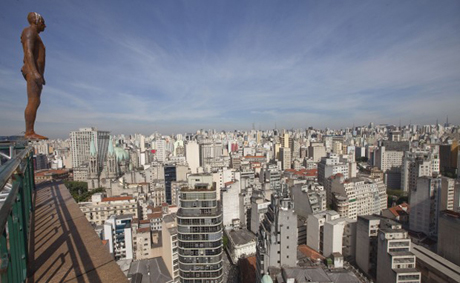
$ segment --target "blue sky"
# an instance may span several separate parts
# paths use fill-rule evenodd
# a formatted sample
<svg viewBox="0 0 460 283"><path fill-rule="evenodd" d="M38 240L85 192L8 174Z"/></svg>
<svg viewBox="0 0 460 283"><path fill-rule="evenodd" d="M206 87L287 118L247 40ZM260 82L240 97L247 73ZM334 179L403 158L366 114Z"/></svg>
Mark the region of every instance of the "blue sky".
<svg viewBox="0 0 460 283"><path fill-rule="evenodd" d="M69 132L85 126L93 126L116 133L188 132L209 128L228 130L258 128L304 128L309 126L338 128L369 123L399 123L434 124L437 118L444 123L447 114L451 123L460 124L460 1L269 1L221 1L217 0L159 1L112 0L102 1L43 1L5 0L0 2L0 106L0 135L16 135L24 131L23 113L26 102L26 84L20 72L23 56L19 37L23 28L27 26L27 12L35 11L43 15L48 28L41 35L47 50L46 80L36 124L37 133L53 137L67 137Z"/></svg>

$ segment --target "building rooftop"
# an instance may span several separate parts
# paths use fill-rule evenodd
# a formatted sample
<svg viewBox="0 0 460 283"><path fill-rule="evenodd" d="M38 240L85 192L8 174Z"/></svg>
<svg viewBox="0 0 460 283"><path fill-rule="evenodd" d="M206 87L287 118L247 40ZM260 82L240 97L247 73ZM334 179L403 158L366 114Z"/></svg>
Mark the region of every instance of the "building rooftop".
<svg viewBox="0 0 460 283"><path fill-rule="evenodd" d="M85 217L64 184L57 182L46 182L37 186L35 192L35 206L31 216L30 230L29 275L28 282L109 282L113 283L122 282L129 282L103 243Z"/></svg>
<svg viewBox="0 0 460 283"><path fill-rule="evenodd" d="M321 255L321 254L310 247L306 245L302 245L298 246L298 251L300 252L311 260L314 261L320 260L324 260L325 258L325 257Z"/></svg>
<svg viewBox="0 0 460 283"><path fill-rule="evenodd" d="M239 230L232 230L228 232L227 233L228 236L235 245L242 245L255 241L256 237L254 234L246 229L241 229Z"/></svg>
<svg viewBox="0 0 460 283"><path fill-rule="evenodd" d="M129 196L117 196L115 197L110 197L102 199L102 202L119 201L129 200L133 200L133 197Z"/></svg>

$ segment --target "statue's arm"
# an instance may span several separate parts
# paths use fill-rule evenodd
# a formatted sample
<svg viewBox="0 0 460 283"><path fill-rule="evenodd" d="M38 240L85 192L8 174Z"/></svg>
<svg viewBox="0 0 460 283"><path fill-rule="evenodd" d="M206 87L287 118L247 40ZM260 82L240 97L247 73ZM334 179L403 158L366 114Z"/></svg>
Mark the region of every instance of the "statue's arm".
<svg viewBox="0 0 460 283"><path fill-rule="evenodd" d="M43 84L44 82L42 77L38 71L35 62L34 53L33 51L35 47L35 43L37 42L38 33L35 32L30 29L25 29L23 32L22 36L22 40L24 53L24 59L27 66L28 71L30 71L34 79L37 83Z"/></svg>

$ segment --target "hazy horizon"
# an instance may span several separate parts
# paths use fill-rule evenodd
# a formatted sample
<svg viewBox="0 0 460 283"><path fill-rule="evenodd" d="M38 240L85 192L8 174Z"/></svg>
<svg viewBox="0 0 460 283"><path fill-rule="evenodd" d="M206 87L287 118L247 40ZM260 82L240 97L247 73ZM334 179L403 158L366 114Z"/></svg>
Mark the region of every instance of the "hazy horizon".
<svg viewBox="0 0 460 283"><path fill-rule="evenodd" d="M64 138L81 127L92 126L115 133L183 133L199 129L216 129L227 130L259 128L304 128L309 127L338 129L371 122L385 124L434 124L437 119L443 124L448 114L450 123L460 124L460 16L460 1L361 1L348 2L326 1L171 1L136 3L125 1L29 1L3 1L0 5L2 11L0 37L4 40L1 47L0 71L1 135L20 135L24 130L24 110L26 103L26 84L20 72L24 55L19 39L22 29L28 25L26 19L28 12L35 11L43 15L47 28L41 35L46 47L47 57L44 89L36 123L37 133L53 138Z"/></svg>

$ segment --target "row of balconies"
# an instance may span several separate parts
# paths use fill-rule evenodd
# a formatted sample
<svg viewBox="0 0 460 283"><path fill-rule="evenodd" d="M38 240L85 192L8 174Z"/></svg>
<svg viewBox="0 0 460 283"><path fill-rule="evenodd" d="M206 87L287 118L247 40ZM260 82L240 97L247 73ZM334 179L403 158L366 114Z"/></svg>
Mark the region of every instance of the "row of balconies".
<svg viewBox="0 0 460 283"><path fill-rule="evenodd" d="M202 226L221 225L222 223L222 217L208 218L184 218L179 216L178 215L177 220L178 225L182 225L191 226L191 225L196 226Z"/></svg>
<svg viewBox="0 0 460 283"><path fill-rule="evenodd" d="M213 257L191 257L179 256L179 260L181 263L188 264L200 264L217 263L222 261L221 257L211 256Z"/></svg>
<svg viewBox="0 0 460 283"><path fill-rule="evenodd" d="M221 269L222 269L222 263L213 264L197 265L193 264L191 265L180 263L179 264L179 269L183 271L217 271Z"/></svg>
<svg viewBox="0 0 460 283"><path fill-rule="evenodd" d="M214 248L222 246L222 240L219 239L219 240L212 242L203 242L199 243L193 242L180 242L179 244L179 248L184 249L190 249L209 248Z"/></svg>
<svg viewBox="0 0 460 283"><path fill-rule="evenodd" d="M186 271L180 270L180 272L179 273L182 278L187 279L220 279L222 276L223 271L221 267L221 269L217 271L208 271L210 272L204 271Z"/></svg>
<svg viewBox="0 0 460 283"><path fill-rule="evenodd" d="M182 249L179 250L179 256L195 256L193 257L199 256L203 257L204 256L219 256L222 254L223 250L221 247L220 248L205 250L206 249L201 249L197 250L197 249L192 250Z"/></svg>
<svg viewBox="0 0 460 283"><path fill-rule="evenodd" d="M199 227L193 226L185 226L179 225L178 228L178 232L185 233L213 233L221 231L222 229L220 225L210 226L197 226Z"/></svg>

